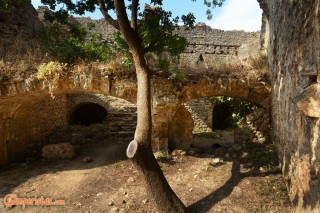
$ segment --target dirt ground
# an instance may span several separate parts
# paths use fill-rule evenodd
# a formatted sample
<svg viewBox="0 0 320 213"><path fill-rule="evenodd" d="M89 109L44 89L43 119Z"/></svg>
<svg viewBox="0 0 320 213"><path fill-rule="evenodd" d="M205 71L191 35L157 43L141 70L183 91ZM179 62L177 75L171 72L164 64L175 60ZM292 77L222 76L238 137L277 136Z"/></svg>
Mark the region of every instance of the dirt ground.
<svg viewBox="0 0 320 213"><path fill-rule="evenodd" d="M94 133L77 128L70 128L58 132L45 140L32 150L27 162L10 165L7 169L0 171L0 212L46 212L82 212L86 213L107 212L157 212L155 208L155 201L147 193L144 187L143 178L131 161L126 159L125 155L126 143L116 138L110 138L101 134L97 138ZM237 213L258 212L294 212L287 197L286 188L279 170L276 166L276 154L272 145L256 144L235 144L230 147L212 147L208 149L217 149L212 152L206 152L195 149L185 152L174 151L172 155L160 155L159 163L169 183L179 197L188 208L189 212L233 212ZM56 143L68 141L76 146L77 156L71 160L47 161L41 158L39 148L45 143ZM8 194L16 194L20 198L27 198L42 197L65 201L65 205L48 206L44 205L33 206L27 205L24 210L20 205L8 207L4 205L4 197ZM86 157L92 158L92 162L83 162Z"/></svg>

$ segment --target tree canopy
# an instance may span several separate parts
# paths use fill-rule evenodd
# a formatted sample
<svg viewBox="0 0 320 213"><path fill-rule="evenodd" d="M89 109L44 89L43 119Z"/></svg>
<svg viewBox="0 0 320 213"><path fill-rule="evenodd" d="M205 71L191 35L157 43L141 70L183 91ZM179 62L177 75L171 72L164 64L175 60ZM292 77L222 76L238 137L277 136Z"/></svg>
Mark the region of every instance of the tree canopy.
<svg viewBox="0 0 320 213"><path fill-rule="evenodd" d="M166 69L170 64L170 62L176 62L179 56L185 49L187 42L185 38L176 34L175 31L177 27L184 26L188 29L193 27L196 19L193 13L189 13L180 17L173 17L171 11L166 11L162 8L164 1L162 0L150 0L150 5L140 5L139 0L127 0L126 11L128 15L126 17L130 23L131 30L136 31L141 42L144 53L148 53L152 52L156 54L158 64L160 69ZM73 14L82 15L86 12L95 12L97 9L101 11L106 21L120 31L119 22L109 14L115 12L115 5L113 0L82 0L78 1L72 0L40 0L43 4L48 5L51 10L55 11L54 17L46 16L51 20L56 19L61 22L66 22L70 13ZM212 9L217 6L221 6L224 0L204 0L204 4L209 8L206 13L209 19L212 17L211 10ZM129 48L120 32L114 36L116 44L122 51L129 51Z"/></svg>

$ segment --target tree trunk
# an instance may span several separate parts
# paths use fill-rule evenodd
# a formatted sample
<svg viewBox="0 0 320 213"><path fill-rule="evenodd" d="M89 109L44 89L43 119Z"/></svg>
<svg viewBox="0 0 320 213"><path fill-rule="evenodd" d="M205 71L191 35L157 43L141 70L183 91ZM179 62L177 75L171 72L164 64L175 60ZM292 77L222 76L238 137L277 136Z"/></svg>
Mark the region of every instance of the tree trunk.
<svg viewBox="0 0 320 213"><path fill-rule="evenodd" d="M151 132L152 128L151 115L151 106L150 102L151 98L150 93L150 75L147 74L144 68L136 67L138 86L137 112L138 116L137 128L135 134L135 140L138 145L137 151L133 159L135 163L143 173L147 188L155 202L159 211L162 212L185 212L185 208L183 204L172 190L162 172L160 167L155 158L152 151L151 142Z"/></svg>
<svg viewBox="0 0 320 213"><path fill-rule="evenodd" d="M152 127L151 104L151 90L150 85L151 73L150 69L147 65L144 56L143 46L136 30L131 27L127 17L125 6L123 0L114 0L116 12L121 32L127 42L133 58L136 70L138 90L137 91L137 126L134 139L129 145L127 151L127 156L130 149L130 156L141 172L143 173L148 192L150 193L157 207L158 211L162 213L167 212L178 213L185 212L185 206L176 195L169 185L163 173L152 152L151 139Z"/></svg>

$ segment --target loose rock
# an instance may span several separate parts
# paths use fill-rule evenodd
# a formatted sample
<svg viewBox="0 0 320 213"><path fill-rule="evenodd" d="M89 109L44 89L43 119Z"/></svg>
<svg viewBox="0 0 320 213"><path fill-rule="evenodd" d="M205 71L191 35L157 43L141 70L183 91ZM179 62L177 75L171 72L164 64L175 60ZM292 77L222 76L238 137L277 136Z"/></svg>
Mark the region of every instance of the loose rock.
<svg viewBox="0 0 320 213"><path fill-rule="evenodd" d="M69 143L59 143L57 144L53 144L47 145L42 148L42 156L47 159L49 160L66 159L71 159L75 157L76 155L74 147Z"/></svg>

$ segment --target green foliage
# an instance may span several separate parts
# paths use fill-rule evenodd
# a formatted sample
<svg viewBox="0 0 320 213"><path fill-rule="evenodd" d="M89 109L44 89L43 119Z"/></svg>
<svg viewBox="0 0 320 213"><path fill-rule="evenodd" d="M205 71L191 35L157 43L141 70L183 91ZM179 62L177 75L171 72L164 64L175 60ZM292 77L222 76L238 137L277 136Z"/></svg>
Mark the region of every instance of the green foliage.
<svg viewBox="0 0 320 213"><path fill-rule="evenodd" d="M133 67L134 65L133 60L131 54L127 53L120 53L122 52L116 54L116 55L111 61L107 63L108 70L115 75L130 75L134 73L133 71L134 71Z"/></svg>
<svg viewBox="0 0 320 213"><path fill-rule="evenodd" d="M229 103L229 104L233 110L233 116L231 120L230 121L230 127L235 128L240 126L244 119L246 114L251 113L255 107L255 106L248 102L240 99L229 97L222 96L218 96L216 97L212 97L211 100L212 104L216 105L222 103Z"/></svg>
<svg viewBox="0 0 320 213"><path fill-rule="evenodd" d="M4 9L8 8L9 5L7 0L3 0L1 1L0 2L0 9Z"/></svg>
<svg viewBox="0 0 320 213"><path fill-rule="evenodd" d="M204 6L205 4L208 8L207 12L206 10L207 19L210 20L211 20L213 16L212 15L212 11L215 7L219 6L220 7L222 6L225 0L203 0L204 2ZM197 0L193 0L191 1L195 1Z"/></svg>
<svg viewBox="0 0 320 213"><path fill-rule="evenodd" d="M170 61L165 58L164 58L160 56L159 58L158 56L158 62L157 66L159 70L166 70L168 69L170 65Z"/></svg>
<svg viewBox="0 0 320 213"><path fill-rule="evenodd" d="M182 82L186 81L186 76L184 72L178 71L171 71L170 78L178 80L178 81Z"/></svg>
<svg viewBox="0 0 320 213"><path fill-rule="evenodd" d="M47 48L50 53L57 58L58 61L66 63L74 63L79 60L88 61L105 61L110 60L113 56L111 49L107 43L103 43L101 35L94 33L87 33L86 28L80 25L76 24L72 24L68 23L66 26L58 23L54 23L46 28L44 40ZM87 40L85 40L85 36L89 36Z"/></svg>
<svg viewBox="0 0 320 213"><path fill-rule="evenodd" d="M129 69L133 67L133 60L130 54L125 54L122 58L121 62L121 66L127 69Z"/></svg>
<svg viewBox="0 0 320 213"><path fill-rule="evenodd" d="M186 39L174 33L178 26L178 22L179 18L172 18L172 13L164 10L159 7L156 12L151 15L145 14L143 19L140 20L138 24L138 30L143 42L144 47L149 51L159 54L166 52L173 56L177 56L178 55L185 50L187 42ZM195 22L190 21L187 24L191 25Z"/></svg>
<svg viewBox="0 0 320 213"><path fill-rule="evenodd" d="M114 35L114 39L115 45L118 51L127 53L129 52L129 48L127 43L126 42L122 37L120 32L116 32L112 35Z"/></svg>

